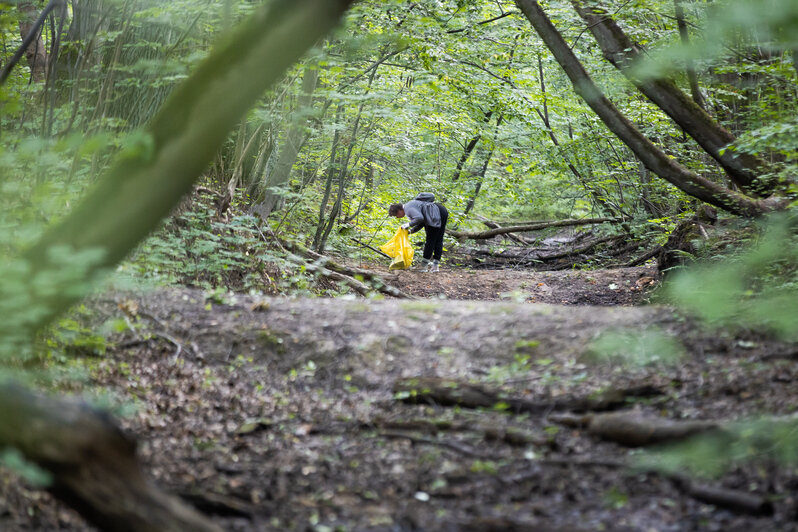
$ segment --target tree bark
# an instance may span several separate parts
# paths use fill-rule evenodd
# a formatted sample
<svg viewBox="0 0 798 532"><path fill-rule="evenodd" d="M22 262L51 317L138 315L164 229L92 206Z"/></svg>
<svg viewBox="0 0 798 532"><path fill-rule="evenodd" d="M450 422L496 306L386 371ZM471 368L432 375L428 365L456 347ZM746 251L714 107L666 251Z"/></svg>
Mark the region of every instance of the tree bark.
<svg viewBox="0 0 798 532"><path fill-rule="evenodd" d="M25 56L31 72L32 79L36 82L43 81L46 75L48 58L43 40L41 34L44 20L37 20L37 9L33 2L23 2L18 7L23 14L19 24L20 36L25 42L30 39L29 34L33 34L30 42L25 48ZM63 2L57 1L50 1L41 15L46 17L49 12Z"/></svg>
<svg viewBox="0 0 798 532"><path fill-rule="evenodd" d="M648 168L661 178L669 182L687 194L700 200L735 214L747 217L756 217L768 210L768 206L744 195L712 182L683 167L656 146L635 127L607 98L595 84L576 56L535 0L516 0L516 2L571 81L576 91L614 134L627 145Z"/></svg>
<svg viewBox="0 0 798 532"><path fill-rule="evenodd" d="M48 489L57 497L75 509L88 521L102 530L116 532L179 532L187 530L202 532L222 532L220 528L177 499L159 490L144 477L136 458L136 443L117 426L108 415L79 402L55 399L31 393L18 386L6 383L0 386L0 443L17 449L29 460L49 473L52 480Z"/></svg>
<svg viewBox="0 0 798 532"><path fill-rule="evenodd" d="M580 0L572 0L575 9L584 20L602 50L604 57L617 68L650 100L667 114L711 156L717 161L735 184L750 193L765 195L773 188L772 184L765 184L758 179L765 171L766 164L752 155L723 149L737 141L734 135L720 125L697 103L682 91L672 80L663 77L641 79L633 74L631 67L643 57L640 48L629 38L612 18L603 14L597 14L585 7Z"/></svg>
<svg viewBox="0 0 798 532"><path fill-rule="evenodd" d="M36 7L30 2L22 2L19 10L24 14L20 19L19 27L22 43L15 53L4 66L0 75L0 84L4 83L20 59L25 55L31 72L31 78L34 82L43 80L46 74L47 58L43 41L41 37L41 29L47 16L56 7L62 4L62 0L50 0L40 15L35 19Z"/></svg>
<svg viewBox="0 0 798 532"><path fill-rule="evenodd" d="M477 132L466 145L462 154L456 166L455 171L452 177L452 181L455 182L460 178L464 167L471 155L477 144L482 137L482 132ZM487 124L490 120L492 115L492 111L489 111L484 114L484 122Z"/></svg>

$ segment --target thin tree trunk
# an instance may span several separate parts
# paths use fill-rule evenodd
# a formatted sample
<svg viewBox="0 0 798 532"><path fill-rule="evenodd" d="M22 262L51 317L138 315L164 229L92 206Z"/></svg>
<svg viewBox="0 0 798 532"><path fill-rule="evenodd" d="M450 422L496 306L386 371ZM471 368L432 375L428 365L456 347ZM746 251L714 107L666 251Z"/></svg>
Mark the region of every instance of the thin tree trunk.
<svg viewBox="0 0 798 532"><path fill-rule="evenodd" d="M58 6L61 0L50 0L40 15L34 21L35 7L31 2L21 3L20 8L24 15L21 19L19 26L22 43L15 53L8 61L0 74L0 84L4 83L13 68L25 54L31 73L31 80L40 82L45 76L47 60L45 48L41 35L41 30L46 18L53 9Z"/></svg>
<svg viewBox="0 0 798 532"><path fill-rule="evenodd" d="M336 219L341 211L342 203L345 191L346 177L350 160L355 144L363 111L365 104L365 100L360 103L352 129L346 153L339 165L339 187L336 201L330 214L327 225L323 230L320 236L319 231L323 224L323 209L320 213L319 226L317 230L318 241L314 240L316 244L315 248L317 252L323 253L326 246L326 241L334 226ZM370 71L368 83L364 96L369 93L380 63L378 62ZM326 190L324 195L328 196Z"/></svg>
<svg viewBox="0 0 798 532"><path fill-rule="evenodd" d="M569 169L583 187L590 195L597 206L601 206L612 214L625 214L609 202L592 186L587 181L575 166L565 155L561 149L560 151L563 159ZM546 128L547 133L553 144L559 148L560 144L558 139L550 123L547 102L547 93L541 55L538 55L538 69L541 93L543 96L543 112L536 108L534 108Z"/></svg>
<svg viewBox="0 0 798 532"><path fill-rule="evenodd" d="M642 134L634 126L606 97L595 84L568 45L535 0L515 0L518 5L568 76L577 92L616 136L626 144L651 171L689 195L735 214L751 217L760 215L767 209L760 203L748 197L712 182L694 173L680 165L661 150Z"/></svg>
<svg viewBox="0 0 798 532"><path fill-rule="evenodd" d="M338 150L338 146L340 138L340 131L336 127L333 139L325 186L325 188L319 210L319 215L317 227L312 245L313 249L318 249L319 247L324 229L324 216L329 200L332 188L332 183L334 179L337 166ZM340 122L343 112L343 106L339 105L336 112L335 125Z"/></svg>
<svg viewBox="0 0 798 532"><path fill-rule="evenodd" d="M466 145L462 154L456 166L452 179L455 183L460 177L465 165L482 136L481 132L478 132ZM489 111L484 114L484 122L487 123L489 122L493 112Z"/></svg>
<svg viewBox="0 0 798 532"><path fill-rule="evenodd" d="M585 21L602 50L604 57L629 78L642 93L669 116L711 156L717 161L735 184L750 193L764 195L772 189L772 184L767 185L758 179L765 171L766 163L752 155L725 149L728 145L735 143L736 139L730 132L718 124L707 112L688 96L682 92L672 80L665 78L643 79L636 77L631 70L632 65L641 58L642 54L640 49L623 31L611 17L601 14L597 14L585 7L580 0L572 0L575 9Z"/></svg>
<svg viewBox="0 0 798 532"><path fill-rule="evenodd" d="M498 133L498 130L502 122L504 117L503 115L499 115L495 126L493 135L494 137L494 141L490 150L486 156L483 164L480 170L476 175L477 181L474 190L465 207L464 214L466 216L470 213L481 190L489 164L495 151L495 139Z"/></svg>
<svg viewBox="0 0 798 532"><path fill-rule="evenodd" d="M288 183L292 169L297 159L298 155L308 138L305 128L307 121L307 113L312 107L313 96L319 77L319 69L314 63L305 67L302 83L302 94L294 111L295 115L280 151L276 165L271 170L264 178L260 194L261 198L252 208L264 221L277 208L282 198L281 194L273 188L281 187Z"/></svg>
<svg viewBox="0 0 798 532"><path fill-rule="evenodd" d="M701 93L695 68L694 63L691 59L687 59L685 66L692 97L694 102L703 109L707 108L703 97ZM690 41L683 4L683 0L674 0L674 9L681 40L684 45L689 45Z"/></svg>
<svg viewBox="0 0 798 532"><path fill-rule="evenodd" d="M19 22L20 36L23 40L27 40L28 36L33 32L34 36L32 40L25 48L25 56L31 73L31 77L34 82L44 81L46 75L48 58L42 36L43 18L40 23L37 19L37 8L33 2L24 2L19 4L18 8L24 15ZM42 13L42 17L46 17L61 1L50 1Z"/></svg>

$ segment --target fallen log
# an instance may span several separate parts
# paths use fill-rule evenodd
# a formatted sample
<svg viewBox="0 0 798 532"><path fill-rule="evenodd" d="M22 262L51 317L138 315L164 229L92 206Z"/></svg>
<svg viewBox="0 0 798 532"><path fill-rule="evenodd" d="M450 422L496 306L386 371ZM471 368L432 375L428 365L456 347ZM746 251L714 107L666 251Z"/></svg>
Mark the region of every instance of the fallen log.
<svg viewBox="0 0 798 532"><path fill-rule="evenodd" d="M498 223L478 215L474 215L474 217L481 221L485 225L490 229L495 229L503 227ZM520 244L526 244L528 245L532 243L531 241L521 236L510 233L503 235L509 239ZM517 225L524 225L522 224L514 224Z"/></svg>
<svg viewBox="0 0 798 532"><path fill-rule="evenodd" d="M455 238L462 239L474 239L476 240L494 238L493 237L510 233L525 232L530 232L555 227L562 227L584 225L606 223L615 223L624 221L624 218L605 218L593 218L569 219L522 225L514 225L503 227L499 227L479 232L458 231L454 230L447 230L446 233Z"/></svg>
<svg viewBox="0 0 798 532"><path fill-rule="evenodd" d="M457 253L458 256L476 256L495 261L502 261L519 265L524 265L552 261L571 256L585 253L599 245L622 240L624 236L607 236L594 239L574 247L563 246L564 249L552 252L544 248L509 247L497 252L486 249L461 248Z"/></svg>
<svg viewBox="0 0 798 532"><path fill-rule="evenodd" d="M445 406L457 406L469 408L506 408L515 412L542 413L555 410L588 411L612 410L626 404L626 399L632 397L648 397L662 394L661 390L650 385L637 386L626 389L611 389L601 393L575 397L571 396L539 400L532 400L510 396L499 390L471 383L434 377L397 379L393 387L394 394L403 401L413 403L429 402Z"/></svg>
<svg viewBox="0 0 798 532"><path fill-rule="evenodd" d="M219 527L179 500L158 489L142 473L136 457L136 442L119 428L108 415L75 400L59 400L32 393L17 385L7 383L0 386L0 444L18 449L27 460L39 466L51 476L49 491L81 514L86 520L104 531L119 532L183 531L222 532Z"/></svg>

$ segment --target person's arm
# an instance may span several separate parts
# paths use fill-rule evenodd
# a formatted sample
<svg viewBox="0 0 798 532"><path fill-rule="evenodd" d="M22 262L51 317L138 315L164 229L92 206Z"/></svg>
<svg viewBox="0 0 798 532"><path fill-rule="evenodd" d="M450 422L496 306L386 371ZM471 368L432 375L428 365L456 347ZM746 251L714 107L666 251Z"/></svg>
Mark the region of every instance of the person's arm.
<svg viewBox="0 0 798 532"><path fill-rule="evenodd" d="M409 222L403 225L408 229L410 234L417 232L424 226L424 218L420 209L412 204L406 204L404 210Z"/></svg>

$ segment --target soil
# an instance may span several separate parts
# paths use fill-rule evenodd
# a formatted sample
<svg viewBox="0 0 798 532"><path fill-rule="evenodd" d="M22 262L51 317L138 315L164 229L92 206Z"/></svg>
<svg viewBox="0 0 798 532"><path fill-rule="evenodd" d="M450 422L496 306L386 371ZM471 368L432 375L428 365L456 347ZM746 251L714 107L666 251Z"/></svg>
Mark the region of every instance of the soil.
<svg viewBox="0 0 798 532"><path fill-rule="evenodd" d="M376 268L390 284L411 295L430 298L481 300L508 300L533 303L545 303L569 305L600 305L605 306L632 305L644 301L656 281L658 273L655 265L637 267L595 270L539 271L524 269L478 270L450 268L444 265L438 273L425 273L419 269L402 270L395 272L389 272L383 268Z"/></svg>
<svg viewBox="0 0 798 532"><path fill-rule="evenodd" d="M475 530L614 530L699 531L797 530L796 471L770 460L738 464L705 483L763 497L774 502L773 515L753 515L696 500L668 476L616 466L638 455L640 451L596 438L585 429L557 423L553 415L559 399L645 386L657 392L647 397L629 397L616 406L670 419L733 420L764 413L792 415L798 404L798 368L789 356L796 348L748 331L710 331L664 306L640 306L657 282L653 267L594 271L540 272L500 270L385 273L388 281L420 300L310 299L266 298L243 295L213 296L194 289L165 289L144 293L104 294L89 304L102 319L125 318L136 327L118 335L93 371L91 386L109 389L137 411L120 422L139 439L142 465L162 488L185 497L227 530L371 530L378 531ZM405 402L393 390L398 378L439 377L494 387L513 397L551 404L550 412L521 414L505 406L477 409ZM88 530L78 515L6 472L0 490L0 530ZM677 362L635 366L597 358L596 339L616 329L661 332L679 341L684 353Z"/></svg>

